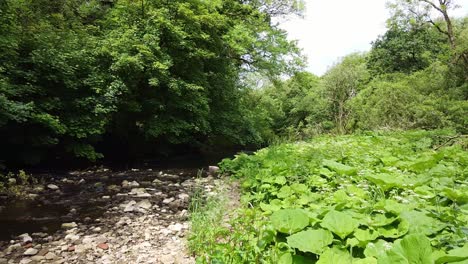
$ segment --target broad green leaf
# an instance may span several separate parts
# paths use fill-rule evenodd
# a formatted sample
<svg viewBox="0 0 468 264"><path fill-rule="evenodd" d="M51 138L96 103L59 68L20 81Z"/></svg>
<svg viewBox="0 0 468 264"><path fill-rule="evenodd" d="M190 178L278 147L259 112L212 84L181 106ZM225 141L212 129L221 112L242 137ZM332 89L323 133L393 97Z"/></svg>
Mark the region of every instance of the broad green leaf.
<svg viewBox="0 0 468 264"><path fill-rule="evenodd" d="M377 259L376 259L372 257L368 258L362 259L353 259L352 264L378 264Z"/></svg>
<svg viewBox="0 0 468 264"><path fill-rule="evenodd" d="M360 229L359 228L355 230L354 235L359 241L364 242L376 240L379 235L380 234L376 231L367 229L366 230Z"/></svg>
<svg viewBox="0 0 468 264"><path fill-rule="evenodd" d="M273 212L277 211L281 209L281 200L277 199L272 199L269 204L263 203L263 202L259 205L262 210L267 212L268 211Z"/></svg>
<svg viewBox="0 0 468 264"><path fill-rule="evenodd" d="M317 263L318 264L351 264L353 263L353 259L351 255L346 251L340 250L336 248L330 248L324 252L320 257Z"/></svg>
<svg viewBox="0 0 468 264"><path fill-rule="evenodd" d="M373 215L370 225L376 227L385 226L390 224L394 222L398 219L398 217L390 214L378 214L374 216Z"/></svg>
<svg viewBox="0 0 468 264"><path fill-rule="evenodd" d="M407 184L406 183L404 179L399 177L394 174L382 173L378 173L380 174L376 174L366 175L365 178L372 182L381 188L382 188L382 190L386 191L392 188L397 187L401 188L405 186Z"/></svg>
<svg viewBox="0 0 468 264"><path fill-rule="evenodd" d="M343 239L350 234L359 226L359 222L353 218L353 217L346 213L332 210L326 214L321 223L321 226L331 231L336 234Z"/></svg>
<svg viewBox="0 0 468 264"><path fill-rule="evenodd" d="M333 242L333 236L331 232L323 229L317 230L310 230L302 231L287 237L287 241L289 246L293 248L296 248L303 252L310 252L316 254L321 254L327 246Z"/></svg>
<svg viewBox="0 0 468 264"><path fill-rule="evenodd" d="M294 194L294 193L290 186L282 186L277 195L278 198L285 198L289 197Z"/></svg>
<svg viewBox="0 0 468 264"><path fill-rule="evenodd" d="M286 183L287 181L285 177L283 176L278 176L276 177L275 178L274 183L281 185L287 184Z"/></svg>
<svg viewBox="0 0 468 264"><path fill-rule="evenodd" d="M323 166L324 166L342 175L354 175L357 173L357 169L331 160L323 160Z"/></svg>
<svg viewBox="0 0 468 264"><path fill-rule="evenodd" d="M309 187L308 189L307 185L303 184L293 183L294 184L290 184L292 185L290 186L293 191L298 194L302 194L307 192L309 191Z"/></svg>
<svg viewBox="0 0 468 264"><path fill-rule="evenodd" d="M283 209L278 211L277 211L271 215L271 221L276 230L283 233L289 234L294 233L303 229L309 225L309 218L303 210L299 209Z"/></svg>
<svg viewBox="0 0 468 264"><path fill-rule="evenodd" d="M453 201L458 203L460 204L464 204L468 203L468 187L467 187L460 189L461 190L450 188L444 188L443 193L444 195Z"/></svg>
<svg viewBox="0 0 468 264"><path fill-rule="evenodd" d="M408 233L410 226L409 228L409 223L405 220L401 220L396 227L392 225L388 226L380 227L377 230L380 235L386 238L398 238Z"/></svg>
<svg viewBox="0 0 468 264"><path fill-rule="evenodd" d="M406 236L401 240L397 240L393 246L390 250L385 252L385 255L378 259L378 263L381 264L411 263L418 264L433 264L434 262L432 258L432 249L430 241L425 235L421 234L414 234Z"/></svg>
<svg viewBox="0 0 468 264"><path fill-rule="evenodd" d="M468 243L466 243L463 247L450 250L445 256L440 257L436 259L435 264L441 264L445 263L458 262L466 260L468 260Z"/></svg>
<svg viewBox="0 0 468 264"><path fill-rule="evenodd" d="M409 223L409 233L422 233L426 235L431 235L443 229L446 225L434 218L428 216L423 212L413 210L408 212L402 212L400 215L401 218L405 220Z"/></svg>
<svg viewBox="0 0 468 264"><path fill-rule="evenodd" d="M399 160L398 158L391 156L384 156L386 157L381 157L380 159L385 166L392 166L396 164Z"/></svg>
<svg viewBox="0 0 468 264"><path fill-rule="evenodd" d="M384 255L386 251L390 250L392 247L392 243L382 240L378 240L378 241L374 243L372 242L368 243L365 250L364 251L364 255L367 257L372 257L379 258L379 257Z"/></svg>
<svg viewBox="0 0 468 264"><path fill-rule="evenodd" d="M293 264L293 261L291 253L287 252L283 254L279 257L278 262L278 264Z"/></svg>

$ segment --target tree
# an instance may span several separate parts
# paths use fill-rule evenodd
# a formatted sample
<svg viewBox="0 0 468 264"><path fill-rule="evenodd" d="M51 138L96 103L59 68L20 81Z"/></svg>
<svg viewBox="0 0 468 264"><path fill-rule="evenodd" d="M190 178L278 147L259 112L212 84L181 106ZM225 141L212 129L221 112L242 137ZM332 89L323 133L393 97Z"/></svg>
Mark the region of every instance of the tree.
<svg viewBox="0 0 468 264"><path fill-rule="evenodd" d="M457 50L458 41L457 40L457 33L455 30L452 19L449 15L449 10L453 9L458 7L454 0L399 0L389 5L395 12L399 16L404 20L411 20L417 23L428 23L445 36L453 52ZM468 51L464 51L455 55L462 60L465 68L468 72ZM435 18L432 14L437 13L442 16L442 19Z"/></svg>
<svg viewBox="0 0 468 264"><path fill-rule="evenodd" d="M331 105L331 111L336 127L338 133L346 133L348 124L350 112L347 106L348 101L357 95L358 93L368 81L370 77L365 63L366 61L366 55L355 53L345 57L337 64L327 71L323 77L323 81L326 97L329 101Z"/></svg>
<svg viewBox="0 0 468 264"><path fill-rule="evenodd" d="M373 43L368 58L368 66L370 71L375 74L384 74L396 72L411 73L426 68L435 61L440 59L445 60L449 53L450 49L445 40L439 33L428 24L412 23L397 23L391 18L388 24L388 29L383 36L379 36Z"/></svg>

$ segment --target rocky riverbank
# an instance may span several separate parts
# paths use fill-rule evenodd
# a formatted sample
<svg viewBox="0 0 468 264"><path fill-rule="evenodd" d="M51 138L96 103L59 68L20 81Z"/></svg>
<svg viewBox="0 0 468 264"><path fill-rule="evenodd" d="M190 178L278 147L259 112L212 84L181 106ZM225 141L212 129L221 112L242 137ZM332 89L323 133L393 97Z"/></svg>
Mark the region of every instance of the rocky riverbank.
<svg viewBox="0 0 468 264"><path fill-rule="evenodd" d="M188 210L191 194L196 190L201 191L206 195L212 195L214 187L221 181L211 176L196 177L196 171L142 171L135 170L115 173L108 171L71 173L69 177L47 183L41 188L34 187L39 191L27 194L35 199L44 199L43 204L57 202L61 199L69 201L74 199L82 202L71 204L65 218L59 218L61 222L58 231L47 230L43 232L25 233L15 237L11 240L0 245L0 264L9 263L169 263L195 263L194 258L188 254L185 241L185 237L189 228ZM102 192L94 192L93 196L86 192L88 188L102 190ZM94 209L102 212L92 212L94 208L85 208L93 205L100 204ZM74 190L81 190L71 194L66 190ZM87 205L82 198L90 199ZM89 214L80 214L81 210Z"/></svg>

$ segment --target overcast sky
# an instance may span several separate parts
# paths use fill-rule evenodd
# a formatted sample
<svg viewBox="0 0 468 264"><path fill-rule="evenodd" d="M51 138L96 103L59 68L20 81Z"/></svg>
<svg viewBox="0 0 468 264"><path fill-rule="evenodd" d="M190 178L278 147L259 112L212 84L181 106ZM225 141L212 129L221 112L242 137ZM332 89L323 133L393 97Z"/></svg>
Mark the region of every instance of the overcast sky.
<svg viewBox="0 0 468 264"><path fill-rule="evenodd" d="M387 0L306 0L306 13L304 19L296 18L281 23L281 28L287 30L290 39L294 39L299 41L299 46L303 49L303 53L308 57L308 71L321 76L328 68L341 57L350 53L357 51L369 51L372 41L385 32L385 21L389 17L389 13L386 9L385 4ZM458 0L457 3L464 6L456 10L454 14L459 16L468 14L468 0Z"/></svg>

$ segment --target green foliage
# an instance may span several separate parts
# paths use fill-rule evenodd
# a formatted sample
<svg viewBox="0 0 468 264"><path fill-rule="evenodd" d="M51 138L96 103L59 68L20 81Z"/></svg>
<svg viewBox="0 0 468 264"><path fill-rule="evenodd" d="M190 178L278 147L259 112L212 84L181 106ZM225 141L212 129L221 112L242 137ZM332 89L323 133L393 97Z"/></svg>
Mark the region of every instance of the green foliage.
<svg viewBox="0 0 468 264"><path fill-rule="evenodd" d="M237 216L238 221L243 221L244 215L258 215L256 222L244 222L244 226L254 224L257 230L273 226L273 237L259 248L240 247L243 252L254 250L250 255L265 253L271 263L296 263L295 256L304 261L323 263L428 263L465 260L466 254L462 253L467 241L465 226L468 222L464 209L466 205L468 155L463 143L451 145L445 139L457 137L451 131L412 131L395 133L367 133L360 135L338 136L320 136L308 141L277 145L257 151L254 156L240 155L232 160L224 160L221 164L222 169L241 179L243 190L242 201L250 206ZM235 231L222 238L228 240L239 235ZM253 262L246 253L240 262ZM247 244L252 244L259 235L258 231ZM224 252L231 250L230 245Z"/></svg>
<svg viewBox="0 0 468 264"><path fill-rule="evenodd" d="M288 234L292 234L305 228L309 223L309 219L306 213L301 210L297 209L283 209L285 210L280 210L272 214L271 218L271 222L277 231Z"/></svg>
<svg viewBox="0 0 468 264"><path fill-rule="evenodd" d="M243 107L249 99L239 83L239 77L247 72L260 72L273 78L301 67L301 57L295 44L287 40L285 32L269 22L273 15L302 12L303 6L300 1L135 1L123 0L108 2L96 1L61 0L52 4L46 1L21 1L5 0L0 5L0 135L4 140L0 159L21 164L40 162L44 157L55 158L77 157L94 160L101 158L98 147L106 153L113 153L116 148L131 156L166 145L185 144L189 145L214 144L221 141L242 145L263 143L267 135L264 128L256 123L255 111L244 113Z"/></svg>

